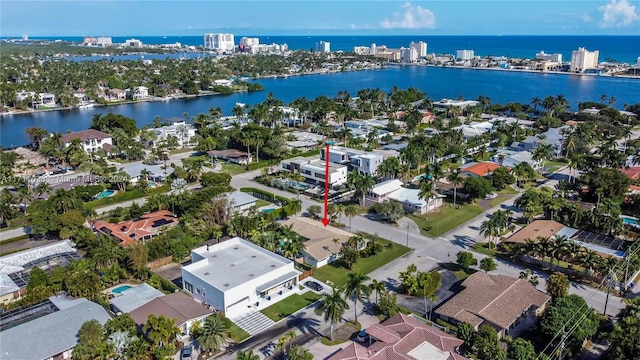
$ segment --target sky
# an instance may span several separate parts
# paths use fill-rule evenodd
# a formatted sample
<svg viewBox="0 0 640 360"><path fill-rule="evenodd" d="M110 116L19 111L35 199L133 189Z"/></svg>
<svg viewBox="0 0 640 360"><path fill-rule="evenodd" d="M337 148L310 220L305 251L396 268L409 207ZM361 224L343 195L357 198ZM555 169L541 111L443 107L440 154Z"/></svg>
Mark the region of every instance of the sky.
<svg viewBox="0 0 640 360"><path fill-rule="evenodd" d="M640 0L446 0L428 1L316 0L264 1L175 0L171 1L153 0L88 0L60 1L0 0L0 36L96 36L201 35L208 32L231 32L261 35L400 35L404 34L419 35L640 35Z"/></svg>

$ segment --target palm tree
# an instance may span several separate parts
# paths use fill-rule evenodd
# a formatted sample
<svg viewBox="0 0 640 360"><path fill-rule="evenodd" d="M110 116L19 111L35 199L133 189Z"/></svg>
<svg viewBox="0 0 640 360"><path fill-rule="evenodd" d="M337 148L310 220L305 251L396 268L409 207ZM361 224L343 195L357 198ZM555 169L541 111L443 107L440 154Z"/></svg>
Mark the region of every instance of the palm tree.
<svg viewBox="0 0 640 360"><path fill-rule="evenodd" d="M202 347L210 351L218 351L226 344L226 340L228 336L228 330L221 316L217 314L214 314L207 317L204 322L200 333L197 339Z"/></svg>
<svg viewBox="0 0 640 360"><path fill-rule="evenodd" d="M601 257L594 251L583 247L584 251L578 253L577 258L581 265L587 270L588 270L589 274L593 271L594 264L596 264Z"/></svg>
<svg viewBox="0 0 640 360"><path fill-rule="evenodd" d="M375 181L372 176L366 174L362 174L356 171L352 171L347 174L347 182L349 186L355 189L356 197L361 197L361 201L360 205L363 206L365 205L365 197L366 193L372 189L375 185Z"/></svg>
<svg viewBox="0 0 640 360"><path fill-rule="evenodd" d="M297 215L302 209L302 201L297 199L290 199L290 202L289 200L288 205L292 212L297 216Z"/></svg>
<svg viewBox="0 0 640 360"><path fill-rule="evenodd" d="M145 333L152 344L153 349L157 348L158 346L165 347L180 334L180 330L175 325L175 319L170 319L161 315L156 317L155 315L151 314L143 328L143 332Z"/></svg>
<svg viewBox="0 0 640 360"><path fill-rule="evenodd" d="M447 180L454 186L454 208L456 207L457 193L457 189L458 185L462 184L463 180L460 174L460 171L461 170L457 169L453 171L447 176Z"/></svg>
<svg viewBox="0 0 640 360"><path fill-rule="evenodd" d="M418 195L419 198L424 200L426 204L426 215L428 215L430 201L433 194L433 184L430 180L425 179L421 181L419 190Z"/></svg>
<svg viewBox="0 0 640 360"><path fill-rule="evenodd" d="M352 220L354 217L358 215L359 212L358 207L352 204L348 204L350 205L345 206L344 210L344 214L349 218L349 227L351 231Z"/></svg>
<svg viewBox="0 0 640 360"><path fill-rule="evenodd" d="M352 298L354 303L354 307L355 323L357 323L357 302L362 301L370 295L371 289L365 283L371 279L361 272L356 272L354 273L349 273L348 276L344 291L347 298Z"/></svg>
<svg viewBox="0 0 640 360"><path fill-rule="evenodd" d="M241 351L239 351L236 357L236 360L260 360L260 356L256 354L254 354L252 349L250 349L245 352Z"/></svg>
<svg viewBox="0 0 640 360"><path fill-rule="evenodd" d="M546 143L540 143L534 150L532 155L533 159L537 161L542 160L542 163L541 170L544 170L545 162L545 161L553 156L553 149L551 145Z"/></svg>
<svg viewBox="0 0 640 360"><path fill-rule="evenodd" d="M517 186L520 187L520 181L523 180L528 179L529 169L528 170L529 165L525 162L522 162L513 167L512 174L516 177Z"/></svg>
<svg viewBox="0 0 640 360"><path fill-rule="evenodd" d="M304 243L300 237L294 236L296 237L289 238L284 247L283 255L287 258L294 260L296 256L302 252L305 248Z"/></svg>
<svg viewBox="0 0 640 360"><path fill-rule="evenodd" d="M491 219L482 222L480 228L480 235L482 235L485 239L489 237L489 247L490 249L493 242L493 238L497 233L497 227L494 221L491 221Z"/></svg>
<svg viewBox="0 0 640 360"><path fill-rule="evenodd" d="M348 307L348 304L342 296L341 290L337 288L333 288L332 294L322 294L321 302L316 311L317 314L324 314L324 321L330 321L330 340L333 340L333 336L334 324L342 320L343 315Z"/></svg>
<svg viewBox="0 0 640 360"><path fill-rule="evenodd" d="M287 345L289 345L290 347L291 342L297 337L296 332L293 330L289 330L283 335L278 339L278 342L276 346L276 350L277 349L284 352L285 358L287 357Z"/></svg>
<svg viewBox="0 0 640 360"><path fill-rule="evenodd" d="M378 299L379 293L385 290L386 290L386 283L383 281L379 281L375 279L372 279L371 283L369 285L371 292L375 291L376 294L375 299L376 304L378 303Z"/></svg>

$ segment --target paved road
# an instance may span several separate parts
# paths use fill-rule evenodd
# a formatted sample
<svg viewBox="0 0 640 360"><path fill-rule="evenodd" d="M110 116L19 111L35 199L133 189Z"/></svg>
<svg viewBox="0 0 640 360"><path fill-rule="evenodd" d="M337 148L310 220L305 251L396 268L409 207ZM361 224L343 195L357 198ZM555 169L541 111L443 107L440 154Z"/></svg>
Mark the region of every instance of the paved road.
<svg viewBox="0 0 640 360"><path fill-rule="evenodd" d="M17 228L5 230L0 231L0 241L2 241L22 236L28 234L26 228L22 227L21 228Z"/></svg>

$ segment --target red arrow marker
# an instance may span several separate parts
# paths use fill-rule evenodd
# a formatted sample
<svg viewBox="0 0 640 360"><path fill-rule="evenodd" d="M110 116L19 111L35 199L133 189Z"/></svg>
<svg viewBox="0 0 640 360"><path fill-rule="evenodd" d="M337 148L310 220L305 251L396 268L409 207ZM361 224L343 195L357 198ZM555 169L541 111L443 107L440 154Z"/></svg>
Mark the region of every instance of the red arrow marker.
<svg viewBox="0 0 640 360"><path fill-rule="evenodd" d="M328 217L328 202L329 180L329 145L326 146L325 155L326 164L325 167L325 182L324 205L324 216L322 220L322 222L326 228L330 221Z"/></svg>

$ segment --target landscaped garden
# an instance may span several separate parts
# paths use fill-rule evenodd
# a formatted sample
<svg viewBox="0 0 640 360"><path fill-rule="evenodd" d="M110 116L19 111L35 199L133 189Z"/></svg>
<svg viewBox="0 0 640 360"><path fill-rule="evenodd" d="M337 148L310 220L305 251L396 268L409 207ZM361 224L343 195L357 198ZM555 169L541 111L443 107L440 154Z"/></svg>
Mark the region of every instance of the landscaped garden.
<svg viewBox="0 0 640 360"><path fill-rule="evenodd" d="M310 291L303 294L294 294L260 311L272 320L277 322L293 314L299 310L311 304L320 299L320 295Z"/></svg>
<svg viewBox="0 0 640 360"><path fill-rule="evenodd" d="M484 210L480 205L471 203L458 205L457 209L446 199L441 207L437 210L425 215L408 215L409 218L415 222L419 227L422 235L430 237L438 237L447 232L464 223L481 214Z"/></svg>
<svg viewBox="0 0 640 360"><path fill-rule="evenodd" d="M339 287L345 285L349 273L355 273L359 272L367 274L404 255L410 251L410 249L402 245L383 239L378 239L374 242L380 246L380 251L375 255L367 257L362 257L352 264L351 269L345 267L344 261L340 260L316 269L314 269L313 276L317 279L324 282L329 281L332 287Z"/></svg>

